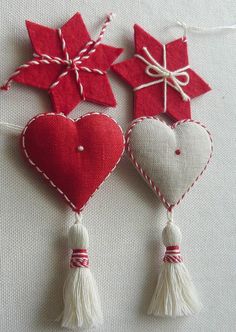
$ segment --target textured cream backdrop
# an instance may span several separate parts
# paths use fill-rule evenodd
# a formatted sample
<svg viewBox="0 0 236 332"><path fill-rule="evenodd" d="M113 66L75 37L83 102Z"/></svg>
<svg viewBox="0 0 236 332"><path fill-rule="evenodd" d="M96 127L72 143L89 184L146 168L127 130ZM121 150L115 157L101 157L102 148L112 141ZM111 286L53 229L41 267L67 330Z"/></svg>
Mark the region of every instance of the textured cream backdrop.
<svg viewBox="0 0 236 332"><path fill-rule="evenodd" d="M183 253L186 264L191 272L204 304L204 309L198 316L173 320L148 317L146 311L154 289L161 255L160 235L166 219L165 211L153 193L139 176L125 156L115 172L90 201L84 213L84 222L89 230L91 241L90 257L92 269L98 283L102 299L105 321L99 332L184 331L231 332L236 330L236 188L236 154L235 150L236 136L236 97L235 88L236 66L235 60L236 44L236 31L213 34L189 34L189 52L191 66L212 85L213 91L193 101L192 106L193 117L207 125L212 132L215 144L214 158L204 176L175 211L175 218L183 232ZM62 310L62 287L65 277L68 255L66 240L67 231L73 220L69 209L53 190L43 183L38 175L30 171L22 160L19 151L18 136L11 131L1 130L0 139L0 177L1 199L0 203L1 249L1 303L0 332L53 332L62 331L54 320ZM106 43L124 47L125 51L119 61L133 54L133 23L137 22L162 42L167 42L181 35L181 29L172 26L177 18L193 25L207 26L224 25L236 23L236 4L234 0L99 0L1 0L0 7L1 18L0 35L0 63L1 83L20 64L31 58L32 52L23 20L28 19L57 28L77 11L81 11L92 37L96 35L106 13L112 11L118 15L109 28L105 38ZM32 117L38 113L50 110L50 102L46 93L15 84L11 92L0 94L1 120L23 125ZM105 110L117 119L125 130L132 115L132 94L130 89L114 75L109 74L118 102L118 108ZM88 111L102 111L100 107L84 103L73 112L74 117Z"/></svg>

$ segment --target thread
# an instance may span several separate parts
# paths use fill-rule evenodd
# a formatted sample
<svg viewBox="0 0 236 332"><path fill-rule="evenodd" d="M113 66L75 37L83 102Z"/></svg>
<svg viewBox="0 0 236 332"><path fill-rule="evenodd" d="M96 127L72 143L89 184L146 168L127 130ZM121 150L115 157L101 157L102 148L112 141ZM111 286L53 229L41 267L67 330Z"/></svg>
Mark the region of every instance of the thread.
<svg viewBox="0 0 236 332"><path fill-rule="evenodd" d="M177 25L182 27L184 31L183 35L183 39L184 37L186 40L187 34L187 32L205 33L213 33L226 30L232 30L236 29L236 24L232 25L224 26L204 27L194 26L187 25L185 22L178 20L177 21Z"/></svg>
<svg viewBox="0 0 236 332"><path fill-rule="evenodd" d="M8 129L14 129L12 130L22 131L24 128L18 125L6 122L0 122L0 126L4 127Z"/></svg>

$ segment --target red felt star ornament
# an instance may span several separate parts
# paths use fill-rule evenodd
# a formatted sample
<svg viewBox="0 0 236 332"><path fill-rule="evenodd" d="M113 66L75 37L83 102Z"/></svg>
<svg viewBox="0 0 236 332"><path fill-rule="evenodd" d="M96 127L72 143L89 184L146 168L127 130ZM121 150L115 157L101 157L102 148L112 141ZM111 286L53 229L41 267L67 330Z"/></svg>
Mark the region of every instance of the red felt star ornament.
<svg viewBox="0 0 236 332"><path fill-rule="evenodd" d="M107 71L115 60L121 53L123 49L100 44L107 26L111 20L112 16L108 16L96 41L92 41L80 14L76 13L68 22L63 25L61 29L53 29L28 21L26 23L30 39L35 53L33 60L19 67L2 88L8 90L12 80L21 83L49 91L55 113L69 114L77 104L84 100L106 106L115 107L116 103L107 75Z"/></svg>
<svg viewBox="0 0 236 332"><path fill-rule="evenodd" d="M163 45L138 25L134 25L135 51L135 55L131 58L120 63L113 65L112 69L134 89L134 118L145 116L154 116L163 113L165 113L175 120L187 119L191 119L190 100L195 97L207 92L211 89L205 81L189 67L187 48L187 40L184 38L177 39L165 45Z"/></svg>

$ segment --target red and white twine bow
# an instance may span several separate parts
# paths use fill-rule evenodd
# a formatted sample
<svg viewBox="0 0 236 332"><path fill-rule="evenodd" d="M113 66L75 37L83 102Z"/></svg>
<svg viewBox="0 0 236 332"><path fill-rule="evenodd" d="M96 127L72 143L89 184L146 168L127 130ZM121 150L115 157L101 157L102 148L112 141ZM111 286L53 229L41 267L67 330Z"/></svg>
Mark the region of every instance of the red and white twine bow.
<svg viewBox="0 0 236 332"><path fill-rule="evenodd" d="M166 250L165 255L163 259L164 262L173 263L179 263L183 261L183 260L180 253L180 247L177 245L173 245L175 246L170 246L166 247Z"/></svg>
<svg viewBox="0 0 236 332"><path fill-rule="evenodd" d="M33 55L36 59L28 62L18 67L14 73L10 77L7 81L1 88L3 90L9 90L14 77L20 74L21 70L25 68L29 67L33 65L48 64L54 63L67 66L64 72L62 72L54 83L53 82L49 88L49 91L59 84L60 80L65 76L72 70L75 74L75 78L78 85L81 98L84 100L84 93L83 86L80 79L79 72L84 71L90 73L95 73L103 76L106 72L102 70L95 68L90 68L82 65L84 60L86 60L95 52L97 47L101 42L104 36L106 29L108 25L111 21L114 16L111 12L107 17L103 25L100 33L96 41L90 40L75 58L71 59L67 50L65 39L63 37L61 29L58 29L58 34L61 42L62 48L65 58L63 59L59 57L50 56L46 54L40 54L34 53Z"/></svg>
<svg viewBox="0 0 236 332"><path fill-rule="evenodd" d="M171 86L174 89L179 93L184 101L190 100L190 97L183 91L182 87L183 87L189 84L190 78L187 69L191 67L189 65L174 71L168 70L166 62L166 48L163 44L163 59L164 65L162 66L150 53L146 47L143 47L143 50L149 60L148 60L139 54L135 54L135 57L139 58L143 62L147 65L145 69L145 73L150 77L157 78L157 79L147 83L138 86L134 88L134 92L144 88L164 82L164 112L166 112L167 98L167 85ZM181 76L186 79L184 81L179 79Z"/></svg>
<svg viewBox="0 0 236 332"><path fill-rule="evenodd" d="M89 266L89 260L88 253L87 249L73 249L73 251L70 262L70 268L88 268Z"/></svg>

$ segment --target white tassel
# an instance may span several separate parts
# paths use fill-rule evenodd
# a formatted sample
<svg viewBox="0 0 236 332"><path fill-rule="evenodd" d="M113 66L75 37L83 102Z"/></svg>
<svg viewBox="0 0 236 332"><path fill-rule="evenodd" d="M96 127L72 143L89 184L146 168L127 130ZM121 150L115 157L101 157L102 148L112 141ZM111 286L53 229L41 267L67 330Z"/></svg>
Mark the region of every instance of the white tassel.
<svg viewBox="0 0 236 332"><path fill-rule="evenodd" d="M64 285L63 295L64 303L64 310L62 314L62 327L73 329L81 328L86 329L98 326L103 323L103 317L101 309L101 304L95 280L89 268L89 263L87 251L89 243L89 239L87 229L80 223L81 219L79 215L78 221L69 229L69 247L73 249L68 276Z"/></svg>
<svg viewBox="0 0 236 332"><path fill-rule="evenodd" d="M183 316L187 316L199 312L202 306L197 294L189 273L183 262L180 253L180 244L182 239L182 235L179 228L170 221L168 221L167 226L163 229L162 236L163 242L166 248L166 251L155 291L148 310L148 314L152 314L155 316L168 316L172 317Z"/></svg>

